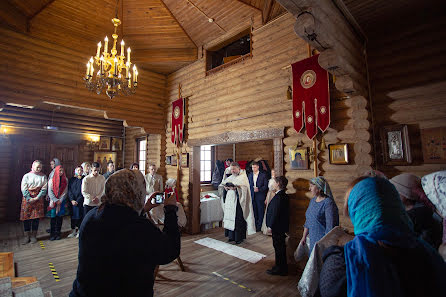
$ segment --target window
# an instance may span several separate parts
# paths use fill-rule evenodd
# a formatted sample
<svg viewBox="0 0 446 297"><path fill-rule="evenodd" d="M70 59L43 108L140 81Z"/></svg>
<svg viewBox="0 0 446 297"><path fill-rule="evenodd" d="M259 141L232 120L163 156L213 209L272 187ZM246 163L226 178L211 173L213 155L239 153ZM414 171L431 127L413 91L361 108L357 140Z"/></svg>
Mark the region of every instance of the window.
<svg viewBox="0 0 446 297"><path fill-rule="evenodd" d="M204 145L206 146L201 146L200 167L200 179L201 183L210 183L212 178L212 175L214 159L213 154L214 156L214 147L210 145Z"/></svg>
<svg viewBox="0 0 446 297"><path fill-rule="evenodd" d="M249 28L213 47L206 50L206 75L216 72L227 67L227 66L235 64L244 60L251 56L252 51L251 36L251 29Z"/></svg>
<svg viewBox="0 0 446 297"><path fill-rule="evenodd" d="M147 139L145 136L144 138L140 138L136 140L137 142L137 163L139 164L139 168L143 175L145 175L146 163L146 157L147 143Z"/></svg>

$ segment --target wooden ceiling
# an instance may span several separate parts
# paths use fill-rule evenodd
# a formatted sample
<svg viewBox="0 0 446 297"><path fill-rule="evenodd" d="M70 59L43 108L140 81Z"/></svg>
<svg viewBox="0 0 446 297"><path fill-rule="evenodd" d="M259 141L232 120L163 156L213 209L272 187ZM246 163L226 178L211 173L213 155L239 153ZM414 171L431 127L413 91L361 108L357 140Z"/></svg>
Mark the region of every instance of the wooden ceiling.
<svg viewBox="0 0 446 297"><path fill-rule="evenodd" d="M138 66L158 73L169 74L191 63L197 59L197 49L207 42L220 36L241 23L249 23L256 16L262 16L263 24L286 11L274 0L231 0L219 1L217 6L215 0L120 0L118 6L116 0L85 0L81 1L61 0L2 0L0 6L0 22L32 36L76 51L83 55L85 61L95 52L96 44L108 34L109 40L113 31L113 26L110 20L114 17L117 6L119 16L122 22L118 32L119 40L123 37L127 46L131 47L134 61ZM214 19L211 24L208 19Z"/></svg>

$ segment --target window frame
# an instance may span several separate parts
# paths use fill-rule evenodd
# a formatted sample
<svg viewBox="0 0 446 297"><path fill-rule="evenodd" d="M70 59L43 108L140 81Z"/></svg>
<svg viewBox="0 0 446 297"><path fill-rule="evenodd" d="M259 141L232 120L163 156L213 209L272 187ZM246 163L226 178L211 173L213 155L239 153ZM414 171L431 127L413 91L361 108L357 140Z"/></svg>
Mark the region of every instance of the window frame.
<svg viewBox="0 0 446 297"><path fill-rule="evenodd" d="M140 137L135 139L136 143L136 163L138 163L140 172L144 175L146 174L147 160L147 154L148 146L147 148L148 143L147 140L147 136L143 136L145 137ZM142 152L142 150L140 148L140 143L143 141L147 142L146 143L144 152L145 152L144 166L144 168L141 168L141 164L140 164L142 160L140 158L140 152Z"/></svg>
<svg viewBox="0 0 446 297"><path fill-rule="evenodd" d="M211 165L211 171L210 169L211 176L210 180L202 181L201 178L202 169L201 168L201 162L204 161L208 161L206 160L202 160L201 157L201 151L202 153L201 147L206 146L208 145L202 145L204 146L200 146L200 184L202 185L206 185L211 184L212 180L212 175L214 171L215 165L215 147L214 145L210 145L211 149L211 161L210 159Z"/></svg>

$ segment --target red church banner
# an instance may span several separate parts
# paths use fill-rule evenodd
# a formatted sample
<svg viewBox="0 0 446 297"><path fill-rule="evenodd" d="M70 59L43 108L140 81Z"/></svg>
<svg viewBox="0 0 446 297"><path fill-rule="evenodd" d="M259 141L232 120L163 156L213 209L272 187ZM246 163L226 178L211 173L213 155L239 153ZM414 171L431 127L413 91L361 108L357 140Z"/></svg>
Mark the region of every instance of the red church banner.
<svg viewBox="0 0 446 297"><path fill-rule="evenodd" d="M328 72L319 65L318 60L319 54L292 64L293 80L293 117L295 130L299 133L303 128L305 122L306 132L307 136L312 140L317 133L317 129L324 131L329 127L330 121L330 100L329 91Z"/></svg>
<svg viewBox="0 0 446 297"><path fill-rule="evenodd" d="M172 126L171 139L172 143L176 144L178 147L180 143L183 142L184 122L185 107L184 105L185 103L183 98L180 98L172 103Z"/></svg>

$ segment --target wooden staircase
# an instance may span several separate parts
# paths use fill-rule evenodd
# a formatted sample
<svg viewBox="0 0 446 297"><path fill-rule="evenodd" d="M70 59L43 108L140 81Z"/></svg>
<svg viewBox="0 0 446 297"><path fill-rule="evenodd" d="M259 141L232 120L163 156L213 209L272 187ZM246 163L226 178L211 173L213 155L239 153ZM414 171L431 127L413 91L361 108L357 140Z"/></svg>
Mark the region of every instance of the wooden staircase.
<svg viewBox="0 0 446 297"><path fill-rule="evenodd" d="M36 277L16 277L15 272L13 256L13 252L7 252L5 253L0 253L0 296L9 297L50 297L52 296L51 292L44 293Z"/></svg>

